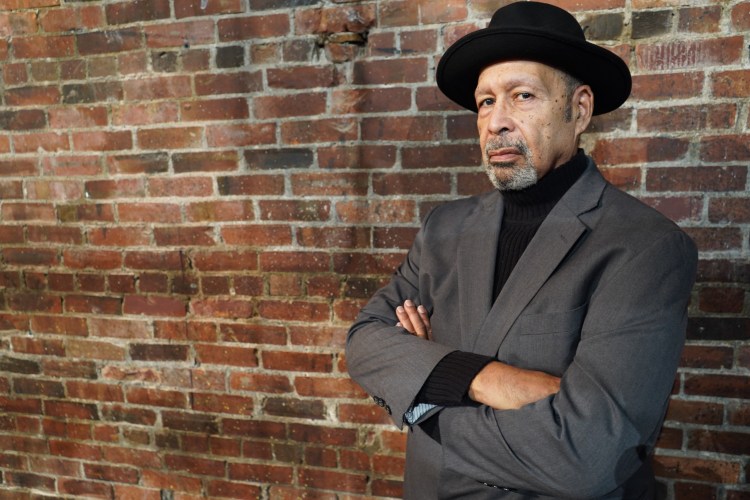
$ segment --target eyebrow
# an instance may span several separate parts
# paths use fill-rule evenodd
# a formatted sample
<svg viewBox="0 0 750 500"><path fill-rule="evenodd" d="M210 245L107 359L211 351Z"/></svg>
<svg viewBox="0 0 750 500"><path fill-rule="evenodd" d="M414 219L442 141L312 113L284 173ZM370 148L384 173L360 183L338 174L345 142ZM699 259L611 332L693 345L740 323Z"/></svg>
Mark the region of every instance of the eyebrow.
<svg viewBox="0 0 750 500"><path fill-rule="evenodd" d="M534 89L539 89L542 87L536 79L520 77L513 77L513 78L503 83L502 87L506 89L521 86L528 86ZM474 94L475 98L482 94L487 92L493 85L483 84L478 81Z"/></svg>

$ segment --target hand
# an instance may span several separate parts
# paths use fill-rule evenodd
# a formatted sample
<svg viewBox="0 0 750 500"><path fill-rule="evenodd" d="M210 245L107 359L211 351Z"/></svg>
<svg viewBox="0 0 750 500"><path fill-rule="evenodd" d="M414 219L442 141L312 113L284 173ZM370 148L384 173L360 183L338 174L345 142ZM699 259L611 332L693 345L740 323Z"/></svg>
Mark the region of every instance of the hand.
<svg viewBox="0 0 750 500"><path fill-rule="evenodd" d="M406 300L403 306L396 307L396 314L399 321L396 326L399 326L405 329L410 333L418 337L425 339L430 340L432 335L432 331L428 313L425 307L421 305L417 307L411 300Z"/></svg>
<svg viewBox="0 0 750 500"><path fill-rule="evenodd" d="M560 388L560 378L538 371L521 369L498 361L493 361L484 367L473 379L468 392L469 397L475 401L498 410L517 409L557 393Z"/></svg>

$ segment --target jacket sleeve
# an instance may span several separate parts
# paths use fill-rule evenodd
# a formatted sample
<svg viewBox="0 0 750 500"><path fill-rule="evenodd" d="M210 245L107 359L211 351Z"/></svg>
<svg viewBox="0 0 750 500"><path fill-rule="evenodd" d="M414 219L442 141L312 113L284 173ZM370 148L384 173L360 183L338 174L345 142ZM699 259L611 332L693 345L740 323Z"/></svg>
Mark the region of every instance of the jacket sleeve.
<svg viewBox="0 0 750 500"><path fill-rule="evenodd" d="M429 214L404 261L394 274L389 284L377 292L359 314L349 331L346 344L347 365L350 376L366 390L390 415L396 425L401 428L404 422L404 415L411 406L428 376L442 358L456 349L419 338L396 326L395 308L409 298L419 304L419 264L429 219Z"/></svg>
<svg viewBox="0 0 750 500"><path fill-rule="evenodd" d="M589 498L603 495L613 490L637 470L656 440L668 402L684 340L688 301L695 276L697 253L691 240L679 230L666 234L630 259L599 285L590 299L575 357L562 378L561 391L555 395L517 410L499 411L485 406L444 408L439 416L445 466L455 472L482 482L560 497Z"/></svg>

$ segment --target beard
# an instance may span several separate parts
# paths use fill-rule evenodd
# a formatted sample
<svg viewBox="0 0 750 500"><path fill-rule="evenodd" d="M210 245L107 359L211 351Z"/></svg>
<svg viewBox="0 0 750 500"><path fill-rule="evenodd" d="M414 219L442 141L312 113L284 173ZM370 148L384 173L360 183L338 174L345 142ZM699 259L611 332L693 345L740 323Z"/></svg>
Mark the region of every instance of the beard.
<svg viewBox="0 0 750 500"><path fill-rule="evenodd" d="M483 165L488 176L494 187L501 191L520 190L534 185L538 180L538 175L528 147L522 140L514 141L504 139L489 140L483 153ZM489 162L489 151L502 148L514 148L518 150L523 158L522 163L510 162ZM498 176L498 171L503 172L502 176Z"/></svg>

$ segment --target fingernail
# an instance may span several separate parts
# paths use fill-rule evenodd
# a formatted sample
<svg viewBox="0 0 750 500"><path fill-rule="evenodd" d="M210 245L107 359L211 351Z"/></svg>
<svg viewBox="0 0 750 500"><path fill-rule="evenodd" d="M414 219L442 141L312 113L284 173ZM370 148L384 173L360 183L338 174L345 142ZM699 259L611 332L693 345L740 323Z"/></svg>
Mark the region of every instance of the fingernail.
<svg viewBox="0 0 750 500"><path fill-rule="evenodd" d="M396 310L398 314L399 313L403 313L404 312L404 308L402 306L398 306Z"/></svg>
<svg viewBox="0 0 750 500"><path fill-rule="evenodd" d="M419 305L421 306L418 306L418 311L421 313L425 313L427 312L425 307L423 305Z"/></svg>
<svg viewBox="0 0 750 500"><path fill-rule="evenodd" d="M406 300L404 305L408 307L413 307L414 305L412 301L410 300Z"/></svg>

